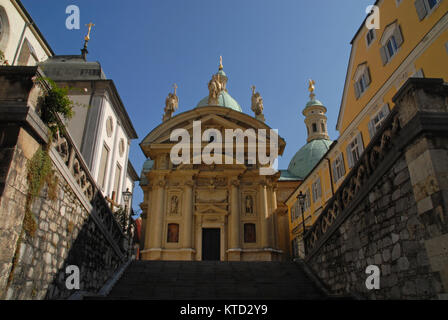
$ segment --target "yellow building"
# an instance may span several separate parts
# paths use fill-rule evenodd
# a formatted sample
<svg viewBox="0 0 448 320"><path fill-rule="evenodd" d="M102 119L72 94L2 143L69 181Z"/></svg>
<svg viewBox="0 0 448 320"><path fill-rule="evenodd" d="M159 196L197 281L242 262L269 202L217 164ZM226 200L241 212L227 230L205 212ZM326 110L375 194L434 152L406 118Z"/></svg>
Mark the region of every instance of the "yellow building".
<svg viewBox="0 0 448 320"><path fill-rule="evenodd" d="M260 146L260 139L266 142L268 155L272 149L270 141L273 137L269 127L264 121L262 99L253 87L252 106L255 117L243 113L240 105L231 97L226 88L228 79L221 65L218 71L209 82L209 96L201 100L195 108L183 113L172 116L178 105L176 91L168 95L162 124L148 134L140 145L147 159L143 168L141 184L144 194L142 221L143 243L142 260L173 260L196 261L205 260L228 261L271 261L284 259L288 254L288 242L281 236L288 233L287 215L277 215L277 181L280 175L262 175L260 169L269 167L258 158L252 162L250 157L252 145ZM173 160L172 152L178 143L170 138L175 131L185 134L186 153L182 149L182 156L186 155L186 161L179 163ZM225 152L220 146L229 131L234 131L237 142L235 146L231 145L232 154L228 153L226 138ZM219 163L209 163L204 157L204 151L213 148L213 158L220 159ZM282 155L285 145L284 139L278 138L278 152ZM244 158L239 161L234 161L241 145ZM266 130L267 135L260 137L259 130ZM195 135L199 135L197 149L195 145Z"/></svg>
<svg viewBox="0 0 448 320"><path fill-rule="evenodd" d="M301 209L296 197L301 193L308 196L305 202L304 215L307 226L312 225L328 201L344 180L359 158L381 124L394 106L392 98L409 77L448 78L448 71L446 67L448 60L448 2L442 0L392 1L378 0L375 4L379 9L380 29L369 29L363 23L351 42L352 47L340 109L336 127L340 135L338 139L305 178L302 183L286 201L290 217L290 238L295 247L292 254L296 256L300 253L297 248L301 239L302 229ZM319 197L319 184L322 190Z"/></svg>

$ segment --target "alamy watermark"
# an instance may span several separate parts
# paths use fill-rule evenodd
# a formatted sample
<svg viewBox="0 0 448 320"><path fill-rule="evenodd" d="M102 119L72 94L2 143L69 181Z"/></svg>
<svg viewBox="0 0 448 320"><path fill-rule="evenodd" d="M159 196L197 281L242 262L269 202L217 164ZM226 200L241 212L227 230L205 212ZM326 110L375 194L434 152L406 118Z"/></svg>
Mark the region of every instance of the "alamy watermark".
<svg viewBox="0 0 448 320"><path fill-rule="evenodd" d="M243 164L254 165L258 163L262 166L259 170L260 175L272 175L278 172L278 130L269 129L269 137L266 129L258 129L257 132L253 129L225 129L225 136L224 141L220 130L212 128L205 130L202 134L201 121L193 121L193 136L192 140L188 130L182 128L173 130L170 136L170 141L175 142L179 142L171 149L170 156L171 161L174 165L187 164L205 164L210 165L214 164L219 165L223 163L227 165L238 164ZM203 148L203 142L209 143ZM247 138L247 144L244 143ZM191 146L191 140L194 142Z"/></svg>
<svg viewBox="0 0 448 320"><path fill-rule="evenodd" d="M366 269L365 273L369 275L366 280L365 283L367 289L370 290L379 290L380 288L380 270L378 266L373 265L369 265Z"/></svg>
<svg viewBox="0 0 448 320"><path fill-rule="evenodd" d="M74 5L70 5L66 7L66 14L70 15L66 18L66 27L69 31L74 29L79 30L80 28L80 10L78 6Z"/></svg>
<svg viewBox="0 0 448 320"><path fill-rule="evenodd" d="M378 6L373 5L369 5L366 9L366 13L370 15L366 18L365 24L366 28L370 30L373 29L380 29L380 10Z"/></svg>
<svg viewBox="0 0 448 320"><path fill-rule="evenodd" d="M69 290L79 290L80 288L80 271L78 266L74 265L70 265L66 267L66 275L68 275L65 282L66 288Z"/></svg>

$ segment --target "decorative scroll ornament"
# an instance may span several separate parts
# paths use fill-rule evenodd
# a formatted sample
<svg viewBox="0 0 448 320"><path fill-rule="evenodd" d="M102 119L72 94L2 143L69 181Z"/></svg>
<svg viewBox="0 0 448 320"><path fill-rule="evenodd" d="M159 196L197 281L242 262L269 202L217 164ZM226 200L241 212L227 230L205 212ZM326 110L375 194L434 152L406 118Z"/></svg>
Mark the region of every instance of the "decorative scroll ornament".
<svg viewBox="0 0 448 320"><path fill-rule="evenodd" d="M178 109L178 106L179 100L176 94L176 91L178 87L175 83L173 86L174 90L174 93L169 93L167 99L166 97L164 113L165 111L165 113L163 117L163 123L171 118L173 113Z"/></svg>
<svg viewBox="0 0 448 320"><path fill-rule="evenodd" d="M255 114L255 118L263 122L265 121L265 118L263 114L264 107L263 104L263 100L259 92L255 92L256 87L252 85L251 90L252 88L252 94L251 103L252 101L251 109Z"/></svg>

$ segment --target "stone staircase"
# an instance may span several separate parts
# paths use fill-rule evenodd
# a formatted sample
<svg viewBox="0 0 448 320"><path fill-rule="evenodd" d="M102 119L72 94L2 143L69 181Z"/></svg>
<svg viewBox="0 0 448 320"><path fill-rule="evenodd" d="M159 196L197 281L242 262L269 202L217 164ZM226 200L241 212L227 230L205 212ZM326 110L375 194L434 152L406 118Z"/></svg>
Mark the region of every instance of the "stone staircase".
<svg viewBox="0 0 448 320"><path fill-rule="evenodd" d="M89 298L87 299L116 300L130 299L145 300L302 300L326 299L331 298L325 295L298 264L291 262L184 262L151 261L134 261L129 266L107 296L100 298Z"/></svg>

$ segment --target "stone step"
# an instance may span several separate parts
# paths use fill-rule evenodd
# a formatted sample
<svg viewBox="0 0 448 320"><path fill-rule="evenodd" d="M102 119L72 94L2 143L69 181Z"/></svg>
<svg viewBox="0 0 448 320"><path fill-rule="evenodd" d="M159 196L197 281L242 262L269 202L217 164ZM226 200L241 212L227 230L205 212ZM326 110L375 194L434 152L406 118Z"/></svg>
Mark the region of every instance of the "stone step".
<svg viewBox="0 0 448 320"><path fill-rule="evenodd" d="M107 297L88 299L112 300L127 300L131 299L146 300L287 300L312 299L323 299L327 298L307 276L298 264L291 262L181 262L156 261L133 261L113 288Z"/></svg>

